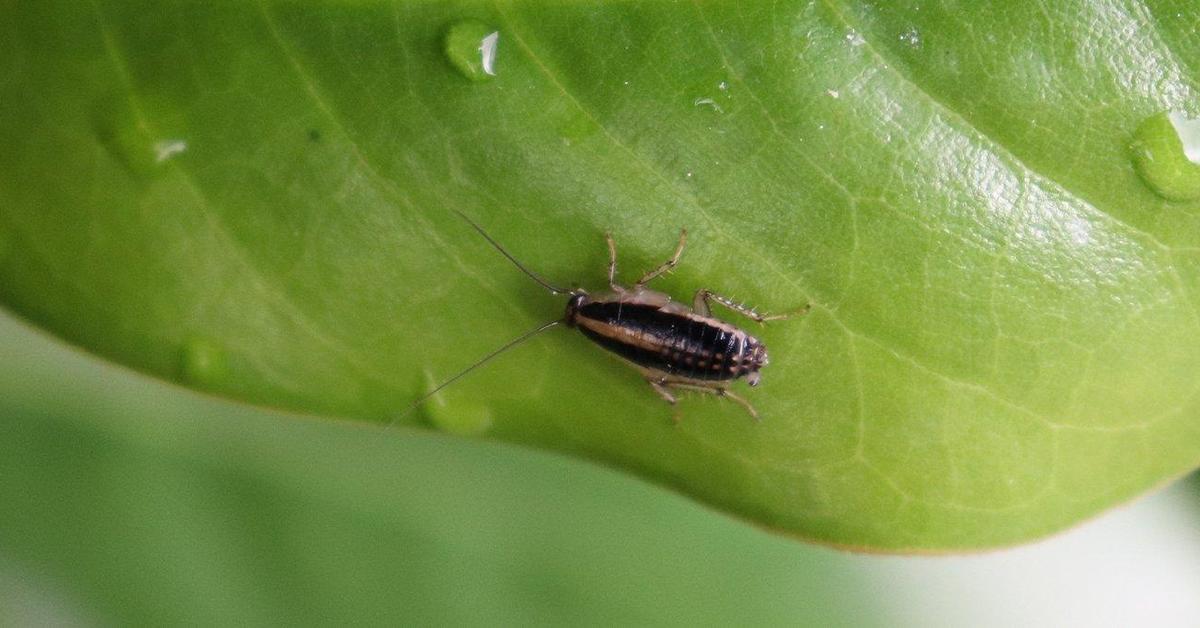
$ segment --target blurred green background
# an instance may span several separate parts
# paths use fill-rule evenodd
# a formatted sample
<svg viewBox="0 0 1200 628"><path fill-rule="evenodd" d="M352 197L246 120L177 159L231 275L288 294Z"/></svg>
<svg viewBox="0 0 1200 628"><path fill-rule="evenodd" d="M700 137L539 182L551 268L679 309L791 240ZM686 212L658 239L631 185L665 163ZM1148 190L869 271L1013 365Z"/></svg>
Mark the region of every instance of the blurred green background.
<svg viewBox="0 0 1200 628"><path fill-rule="evenodd" d="M104 363L5 315L0 320L0 625L405 623L418 624L909 625L1093 624L1148 619L1164 625L1200 616L1200 517L1193 505L1194 487L1182 484L1060 537L1033 546L976 556L908 558L852 555L775 536L625 475L589 463L510 446L400 428L382 431L351 424L291 416L207 398Z"/></svg>

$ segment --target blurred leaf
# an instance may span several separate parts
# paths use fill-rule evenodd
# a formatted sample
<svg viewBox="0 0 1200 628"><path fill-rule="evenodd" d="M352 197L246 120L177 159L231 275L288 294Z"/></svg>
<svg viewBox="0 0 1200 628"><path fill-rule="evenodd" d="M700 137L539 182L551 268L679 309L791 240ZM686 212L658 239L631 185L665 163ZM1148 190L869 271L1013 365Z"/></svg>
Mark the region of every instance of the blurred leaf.
<svg viewBox="0 0 1200 628"><path fill-rule="evenodd" d="M881 609L850 594L864 586L862 568L841 555L771 537L670 494L586 463L534 451L398 430L389 438L330 422L313 422L204 398L86 359L0 315L0 358L8 368L0 369L0 576L0 625L314 625L601 625L794 624L881 625Z"/></svg>
<svg viewBox="0 0 1200 628"><path fill-rule="evenodd" d="M521 332L560 314L562 305L514 270L451 211L469 213L530 266L558 282L603 285L605 230L615 233L625 277L664 259L682 225L693 234L681 269L659 285L682 299L704 286L776 311L812 302L812 314L760 330L773 359L752 399L765 421L754 425L734 404L687 398L681 427L636 374L564 330L530 341L402 420L571 452L629 469L757 522L811 539L879 549L967 549L1021 541L1067 526L1195 466L1198 455L1200 229L1195 203L1168 203L1140 181L1131 161L1130 138L1144 119L1175 108L1195 115L1200 22L1189 3L979 3L692 3L263 2L219 3L104 1L87 7L59 1L4 4L0 18L0 299L16 312L112 360L233 398L320 414L390 420L420 394ZM470 61L469 36L498 32L492 76Z"/></svg>

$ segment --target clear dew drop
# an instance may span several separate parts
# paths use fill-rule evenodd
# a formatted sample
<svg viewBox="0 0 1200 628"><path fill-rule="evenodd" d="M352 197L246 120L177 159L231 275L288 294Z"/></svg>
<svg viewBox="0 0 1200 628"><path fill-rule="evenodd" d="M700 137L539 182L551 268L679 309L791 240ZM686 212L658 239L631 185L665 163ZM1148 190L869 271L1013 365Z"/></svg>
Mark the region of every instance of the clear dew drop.
<svg viewBox="0 0 1200 628"><path fill-rule="evenodd" d="M1200 199L1200 120L1189 118L1181 112L1172 111L1159 113L1144 120L1135 131L1130 147L1134 166L1142 180L1159 196L1174 201L1191 201Z"/></svg>
<svg viewBox="0 0 1200 628"><path fill-rule="evenodd" d="M429 404L424 413L430 425L440 431L460 436L480 436L487 433L494 423L491 411L481 404L458 402L443 405L435 403Z"/></svg>
<svg viewBox="0 0 1200 628"><path fill-rule="evenodd" d="M462 21L451 26L447 32L444 43L444 51L452 65L464 76L473 81L485 81L496 75L496 67L499 42L499 32L479 22L473 21Z"/></svg>
<svg viewBox="0 0 1200 628"><path fill-rule="evenodd" d="M477 401L472 400L469 395L453 394L450 389L440 391L418 405L420 420L437 430L457 436L481 436L490 431L496 422L491 408ZM423 371L420 376L424 381L414 389L418 395L437 386L437 380L431 372Z"/></svg>
<svg viewBox="0 0 1200 628"><path fill-rule="evenodd" d="M225 350L218 344L205 338L193 337L185 341L181 355L181 374L185 382L200 387L211 387L225 380L228 373L228 360Z"/></svg>
<svg viewBox="0 0 1200 628"><path fill-rule="evenodd" d="M420 406L425 422L432 427L443 432L460 436L480 436L487 433L494 425L494 417L491 410L486 405L461 398L462 395L448 397L444 392L435 395ZM432 385L433 377L427 377L427 385Z"/></svg>
<svg viewBox="0 0 1200 628"><path fill-rule="evenodd" d="M696 107L706 107L717 113L722 113L724 112L722 108L714 99L707 97L699 97L694 100L693 105Z"/></svg>

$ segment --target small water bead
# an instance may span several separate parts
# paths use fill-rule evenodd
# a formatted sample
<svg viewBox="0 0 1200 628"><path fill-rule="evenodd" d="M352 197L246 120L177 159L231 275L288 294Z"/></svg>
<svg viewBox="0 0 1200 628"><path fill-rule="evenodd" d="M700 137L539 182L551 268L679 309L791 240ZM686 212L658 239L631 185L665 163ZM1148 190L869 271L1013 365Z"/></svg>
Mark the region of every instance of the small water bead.
<svg viewBox="0 0 1200 628"><path fill-rule="evenodd" d="M189 384L203 388L210 387L224 381L228 373L228 359L225 351L220 345L208 339L197 337L193 337L184 342L181 354L181 373L183 380Z"/></svg>
<svg viewBox="0 0 1200 628"><path fill-rule="evenodd" d="M441 432L459 436L481 436L491 430L494 424L494 415L491 407L468 394L452 394L452 391L446 390L435 393L417 406L418 413L412 418ZM437 386L438 378L426 369L416 374L420 383L409 392L420 397ZM404 403L412 403L410 399Z"/></svg>
<svg viewBox="0 0 1200 628"><path fill-rule="evenodd" d="M453 401L435 400L427 404L423 409L423 413L428 424L441 432L461 436L480 436L487 433L493 427L494 419L491 410L483 404L459 400Z"/></svg>
<svg viewBox="0 0 1200 628"><path fill-rule="evenodd" d="M1130 147L1135 168L1142 179L1156 194L1172 201L1190 201L1200 199L1200 120L1191 119L1178 112L1163 112L1145 119L1135 132Z"/></svg>
<svg viewBox="0 0 1200 628"><path fill-rule="evenodd" d="M452 25L445 36L444 51L451 63L464 76L473 81L485 81L496 75L496 63L499 39L499 32L479 22L473 21L463 21Z"/></svg>

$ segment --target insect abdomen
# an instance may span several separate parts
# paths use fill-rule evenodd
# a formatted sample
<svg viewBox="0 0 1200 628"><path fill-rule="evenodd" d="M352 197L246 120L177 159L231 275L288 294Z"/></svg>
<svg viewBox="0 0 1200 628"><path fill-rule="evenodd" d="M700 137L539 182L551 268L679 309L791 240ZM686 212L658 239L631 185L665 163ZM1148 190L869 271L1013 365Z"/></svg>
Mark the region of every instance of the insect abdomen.
<svg viewBox="0 0 1200 628"><path fill-rule="evenodd" d="M655 305L609 301L601 301L582 304L576 312L574 321L584 335L601 346L640 366L684 378L699 380L732 380L758 370L766 361L765 349L758 340L739 329L716 320L689 314L666 311Z"/></svg>

